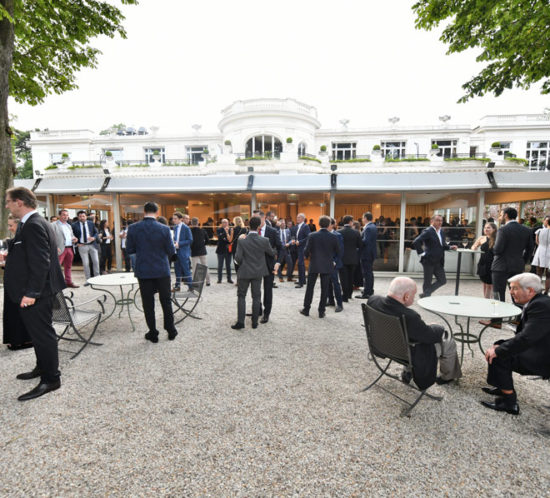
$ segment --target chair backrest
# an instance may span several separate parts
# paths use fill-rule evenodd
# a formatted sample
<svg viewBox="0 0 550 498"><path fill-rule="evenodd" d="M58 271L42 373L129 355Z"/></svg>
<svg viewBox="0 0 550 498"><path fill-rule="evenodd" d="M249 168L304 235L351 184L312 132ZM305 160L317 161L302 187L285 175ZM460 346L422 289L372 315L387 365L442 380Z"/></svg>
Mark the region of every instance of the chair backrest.
<svg viewBox="0 0 550 498"><path fill-rule="evenodd" d="M196 266L195 271L193 277L193 281L191 285L192 289L197 292L201 293L205 282L208 270L208 266L198 263Z"/></svg>
<svg viewBox="0 0 550 498"><path fill-rule="evenodd" d="M59 290L59 292L55 294L54 299L53 307L52 320L55 323L71 323L72 317L68 306L67 305L67 299L63 292Z"/></svg>
<svg viewBox="0 0 550 498"><path fill-rule="evenodd" d="M395 361L403 365L408 365L412 366L408 336L404 317L399 317L387 314L376 310L364 302L362 306L367 338L371 354L375 355L382 358L387 358Z"/></svg>

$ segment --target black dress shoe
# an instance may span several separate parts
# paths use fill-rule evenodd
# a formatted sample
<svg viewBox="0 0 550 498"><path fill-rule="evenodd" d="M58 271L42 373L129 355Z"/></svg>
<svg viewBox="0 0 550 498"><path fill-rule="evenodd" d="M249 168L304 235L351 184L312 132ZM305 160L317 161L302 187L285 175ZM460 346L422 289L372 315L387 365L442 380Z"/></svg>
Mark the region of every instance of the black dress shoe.
<svg viewBox="0 0 550 498"><path fill-rule="evenodd" d="M347 298L343 298L342 301L342 302L346 302L347 304L348 300Z"/></svg>
<svg viewBox="0 0 550 498"><path fill-rule="evenodd" d="M483 387L482 390L484 392L490 395L497 396L502 396L503 394L501 390L502 389L496 388Z"/></svg>
<svg viewBox="0 0 550 498"><path fill-rule="evenodd" d="M217 283L220 284L223 282L220 280L218 280Z"/></svg>
<svg viewBox="0 0 550 498"><path fill-rule="evenodd" d="M437 376L435 382L439 385L443 385L451 383L451 382L456 379L450 379L446 380L444 379L440 376Z"/></svg>
<svg viewBox="0 0 550 498"><path fill-rule="evenodd" d="M409 370L403 370L401 373L401 378L402 382L409 385L412 379L412 372Z"/></svg>
<svg viewBox="0 0 550 498"><path fill-rule="evenodd" d="M28 392L18 397L18 401L24 401L34 399L39 397L51 391L59 389L61 385L60 380L53 382L40 382L35 388Z"/></svg>
<svg viewBox="0 0 550 498"><path fill-rule="evenodd" d="M151 332L147 332L144 336L145 339L153 343L158 343L158 331L157 333L153 332L149 331Z"/></svg>
<svg viewBox="0 0 550 498"><path fill-rule="evenodd" d="M328 307L333 307L335 306L335 302L327 302L326 305Z"/></svg>
<svg viewBox="0 0 550 498"><path fill-rule="evenodd" d="M497 411L503 411L510 414L515 415L519 415L519 406L516 399L515 395L506 395L502 397L497 397L494 403L484 401L480 401L482 405L490 409Z"/></svg>
<svg viewBox="0 0 550 498"><path fill-rule="evenodd" d="M260 323L264 324L268 322L269 321L269 317L268 315L264 315L260 320Z"/></svg>
<svg viewBox="0 0 550 498"><path fill-rule="evenodd" d="M427 294L421 293L419 294L419 298L430 297L426 295Z"/></svg>
<svg viewBox="0 0 550 498"><path fill-rule="evenodd" d="M324 311L320 311L319 314L318 312L319 318L324 318L326 315Z"/></svg>
<svg viewBox="0 0 550 498"><path fill-rule="evenodd" d="M300 313L305 316L309 316L309 310L304 308L300 310Z"/></svg>
<svg viewBox="0 0 550 498"><path fill-rule="evenodd" d="M244 323L238 322L234 323L236 324L231 325L231 328L235 330L243 329L245 327Z"/></svg>
<svg viewBox="0 0 550 498"><path fill-rule="evenodd" d="M234 282L233 280L229 279L226 281L231 284L235 283Z"/></svg>
<svg viewBox="0 0 550 498"><path fill-rule="evenodd" d="M41 373L37 367L35 367L32 371L23 373L17 375L16 378L20 380L28 380L40 377Z"/></svg>
<svg viewBox="0 0 550 498"><path fill-rule="evenodd" d="M252 329L256 329L258 326L258 322L256 321L257 322L252 322ZM265 323L264 321L263 323Z"/></svg>
<svg viewBox="0 0 550 498"><path fill-rule="evenodd" d="M31 348L33 347L33 344L31 343L22 343L24 344L13 345L9 345L7 346L8 350L12 350L13 351Z"/></svg>
<svg viewBox="0 0 550 498"><path fill-rule="evenodd" d="M174 340L178 334L177 330L174 329L173 331L169 331L168 334L168 339L170 340Z"/></svg>
<svg viewBox="0 0 550 498"><path fill-rule="evenodd" d="M276 283L273 283L273 288L278 288L278 287Z"/></svg>
<svg viewBox="0 0 550 498"><path fill-rule="evenodd" d="M295 285L295 288L302 288L303 286L303 284L299 284Z"/></svg>
<svg viewBox="0 0 550 498"><path fill-rule="evenodd" d="M368 299L371 297L368 295L361 294L353 296L357 299Z"/></svg>
<svg viewBox="0 0 550 498"><path fill-rule="evenodd" d="M335 312L341 312L343 311L343 307L342 306L338 306L335 308Z"/></svg>

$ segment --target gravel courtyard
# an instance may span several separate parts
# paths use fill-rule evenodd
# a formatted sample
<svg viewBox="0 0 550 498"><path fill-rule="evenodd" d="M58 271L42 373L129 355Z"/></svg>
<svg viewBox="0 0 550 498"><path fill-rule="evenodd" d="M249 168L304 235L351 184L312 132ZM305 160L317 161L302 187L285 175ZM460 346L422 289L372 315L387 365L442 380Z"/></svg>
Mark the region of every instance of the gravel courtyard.
<svg viewBox="0 0 550 498"><path fill-rule="evenodd" d="M31 402L19 403L16 397L34 386L36 381L16 381L15 375L34 367L34 351L0 351L2 405L1 416L1 496L489 496L550 496L550 425L550 383L516 376L521 414L517 417L486 410L478 401L490 398L479 390L485 384L486 364L479 349L466 353L460 383L431 387L431 393L444 396L442 401L422 400L409 418L399 417L404 405L376 387L363 394L360 390L377 376L374 364L367 359L367 347L359 299L346 304L343 314L328 308L326 319L318 319L314 304L309 319L299 314L305 290L284 281L274 291L274 308L269 323L253 331L248 318L245 330L233 331L229 326L236 321L236 286L225 283L217 285L214 278L197 310L202 320L187 319L178 326L179 336L171 343L162 330L158 345L143 340L146 327L142 314L134 309L136 331L132 331L127 317L118 318L118 313L100 325L96 338L103 346L89 346L76 360L61 352L62 388ZM461 283L461 294L482 296L481 285L476 279ZM383 384L411 400L415 393L388 378ZM77 303L100 293L81 286L75 293ZM375 278L376 293L385 293L390 279ZM451 280L438 294L452 294L455 282ZM493 338L511 336L510 330L494 331ZM435 322L438 318L423 311L425 320ZM76 272L76 282L83 284L82 272ZM160 306L156 318L162 324Z"/></svg>

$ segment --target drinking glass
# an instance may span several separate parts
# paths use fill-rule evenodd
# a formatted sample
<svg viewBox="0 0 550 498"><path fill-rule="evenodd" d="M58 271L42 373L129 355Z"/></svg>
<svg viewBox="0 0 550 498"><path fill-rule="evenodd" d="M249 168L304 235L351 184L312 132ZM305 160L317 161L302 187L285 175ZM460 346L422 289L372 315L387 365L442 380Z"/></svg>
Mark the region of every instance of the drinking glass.
<svg viewBox="0 0 550 498"><path fill-rule="evenodd" d="M467 248L469 242L468 238L463 238L462 240L462 244L465 249Z"/></svg>

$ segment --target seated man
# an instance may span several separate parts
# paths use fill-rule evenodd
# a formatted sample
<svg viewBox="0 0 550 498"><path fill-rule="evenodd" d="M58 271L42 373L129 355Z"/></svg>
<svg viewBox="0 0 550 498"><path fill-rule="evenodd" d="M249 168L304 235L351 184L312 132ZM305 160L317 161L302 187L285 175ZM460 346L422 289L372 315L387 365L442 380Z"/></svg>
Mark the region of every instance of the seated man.
<svg viewBox="0 0 550 498"><path fill-rule="evenodd" d="M513 383L512 372L531 375L550 376L550 297L542 294L542 283L540 277L531 273L522 273L509 278L510 292L516 304L524 304L522 315L514 337L510 339L497 341L485 354L488 365L487 383L495 388L482 388L483 391L497 397L494 403L482 401L483 405L493 410L502 411L515 415L519 414L519 408Z"/></svg>
<svg viewBox="0 0 550 498"><path fill-rule="evenodd" d="M419 389L427 389L435 382L440 385L446 384L461 377L462 373L457 354L456 342L440 325L429 325L424 322L418 313L409 308L413 303L417 288L416 283L408 277L396 277L390 284L387 297L378 296L374 295L368 299L368 305L381 312L396 316L405 316L408 335L411 342L417 343L411 350L414 380ZM403 371L401 379L405 382L410 382L410 372ZM440 365L440 376L436 377L438 357Z"/></svg>

